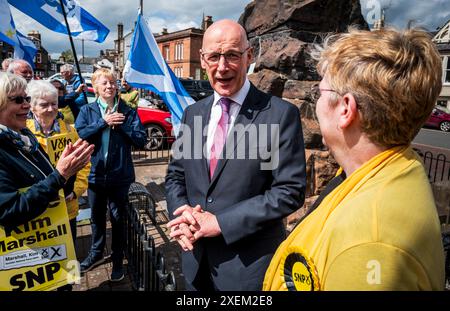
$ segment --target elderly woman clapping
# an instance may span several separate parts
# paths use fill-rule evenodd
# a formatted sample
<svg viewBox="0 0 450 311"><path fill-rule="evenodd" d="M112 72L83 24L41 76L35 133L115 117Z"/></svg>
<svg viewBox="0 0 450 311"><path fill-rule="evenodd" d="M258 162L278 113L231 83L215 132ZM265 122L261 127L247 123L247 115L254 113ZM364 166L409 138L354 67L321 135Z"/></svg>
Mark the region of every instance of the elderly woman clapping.
<svg viewBox="0 0 450 311"><path fill-rule="evenodd" d="M75 141L78 139L78 135L74 127L62 119L61 115L58 111L58 91L50 82L41 80L33 80L28 85L27 92L31 99L31 106L32 118L27 121L27 126L36 137L41 146L50 154L49 139L57 137ZM76 218L79 207L77 198L83 194L87 189L87 176L90 170L90 162L75 175L69 178L64 187L64 190L72 234L75 243L76 238Z"/></svg>
<svg viewBox="0 0 450 311"><path fill-rule="evenodd" d="M27 119L30 108L30 97L26 94L27 83L25 79L16 75L7 73L0 73L0 226L15 226L23 224L42 214L46 209L51 201L55 200L58 196L58 192L70 178L89 163L93 147L84 141L80 140L73 144L69 144L62 152L56 167L50 163L48 157L30 130L26 128ZM18 190L28 188L23 193Z"/></svg>

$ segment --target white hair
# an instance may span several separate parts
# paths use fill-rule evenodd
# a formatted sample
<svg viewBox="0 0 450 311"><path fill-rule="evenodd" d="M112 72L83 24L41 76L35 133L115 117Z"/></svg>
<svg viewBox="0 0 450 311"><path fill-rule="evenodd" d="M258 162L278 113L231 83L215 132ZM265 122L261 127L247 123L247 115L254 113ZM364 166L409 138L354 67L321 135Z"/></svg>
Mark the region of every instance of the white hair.
<svg viewBox="0 0 450 311"><path fill-rule="evenodd" d="M56 88L49 82L44 80L33 80L29 82L29 83L26 91L29 97L30 95L31 99L31 106L35 105L37 100L41 98L49 96L52 97L56 102L58 99L58 92Z"/></svg>

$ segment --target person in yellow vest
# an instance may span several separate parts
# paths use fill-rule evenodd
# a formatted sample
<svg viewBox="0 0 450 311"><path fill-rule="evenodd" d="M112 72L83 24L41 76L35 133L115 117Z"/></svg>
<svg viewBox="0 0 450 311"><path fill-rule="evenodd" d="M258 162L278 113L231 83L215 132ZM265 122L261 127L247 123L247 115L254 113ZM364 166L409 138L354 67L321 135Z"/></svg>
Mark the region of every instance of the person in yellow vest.
<svg viewBox="0 0 450 311"><path fill-rule="evenodd" d="M130 86L125 79L126 78L122 78L121 81L121 85L122 87L120 91L120 98L129 106L134 109L137 109L138 105L139 97L139 92Z"/></svg>
<svg viewBox="0 0 450 311"><path fill-rule="evenodd" d="M50 82L41 80L33 80L28 84L27 93L31 98L31 107L32 117L26 121L27 127L36 137L39 143L53 161L57 163L58 155L65 148L60 142L64 144L64 138L66 138L66 144L69 138L73 143L79 139L76 129L71 125L62 119L58 110L58 91ZM64 187L64 190L72 234L73 239L75 244L76 236L76 218L79 209L78 198L87 190L88 184L87 178L90 171L90 162L85 167L67 181ZM48 142L53 138L57 136L62 138L62 140L53 140L53 144ZM56 165L56 163L51 164Z"/></svg>
<svg viewBox="0 0 450 311"><path fill-rule="evenodd" d="M263 289L300 291L321 290L442 290L444 286L444 254L438 217L430 185L421 160L410 144L431 112L441 89L441 61L438 51L427 33L413 29L399 32L389 28L372 32L354 30L325 39L324 46L311 53L319 60L317 68L322 79L318 87L320 95L316 105L316 112L324 142L341 168L317 202L277 250L265 274Z"/></svg>

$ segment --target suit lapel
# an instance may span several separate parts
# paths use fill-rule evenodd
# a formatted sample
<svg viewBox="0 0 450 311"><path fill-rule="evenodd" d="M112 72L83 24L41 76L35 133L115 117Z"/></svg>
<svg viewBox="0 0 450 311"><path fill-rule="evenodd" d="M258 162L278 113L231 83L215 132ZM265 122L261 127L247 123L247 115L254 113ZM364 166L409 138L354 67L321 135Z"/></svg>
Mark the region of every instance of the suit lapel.
<svg viewBox="0 0 450 311"><path fill-rule="evenodd" d="M253 124L256 118L263 108L267 107L267 102L261 100L261 94L252 83L250 89L231 129L230 134L234 136L236 125L241 127L245 130L241 130L235 131L238 135L235 140L230 140L228 136L227 139L226 146L222 152L222 158L219 160L212 179L211 186L218 177L225 166L227 162L232 156L240 141L243 137L248 127ZM224 154L226 151L226 157Z"/></svg>

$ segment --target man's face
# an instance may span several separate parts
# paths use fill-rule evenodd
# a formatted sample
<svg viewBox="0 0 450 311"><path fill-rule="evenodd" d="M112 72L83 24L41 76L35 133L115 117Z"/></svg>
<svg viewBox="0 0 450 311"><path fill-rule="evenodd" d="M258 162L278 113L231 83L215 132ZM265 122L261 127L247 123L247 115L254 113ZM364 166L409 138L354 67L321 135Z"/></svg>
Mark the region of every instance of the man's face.
<svg viewBox="0 0 450 311"><path fill-rule="evenodd" d="M27 64L23 64L21 63L14 72L14 74L21 76L28 82L32 80L33 76L33 73L32 68L30 68Z"/></svg>
<svg viewBox="0 0 450 311"><path fill-rule="evenodd" d="M211 85L219 95L228 97L238 92L243 85L246 79L247 69L250 64L252 57L252 50L248 47L246 39L244 41L238 27L216 27L212 31L205 33L201 54L201 62L202 68L206 70ZM217 53L224 54L226 56L217 54Z"/></svg>
<svg viewBox="0 0 450 311"><path fill-rule="evenodd" d="M63 77L65 80L69 82L72 76L72 72L68 70L61 70L60 73Z"/></svg>

